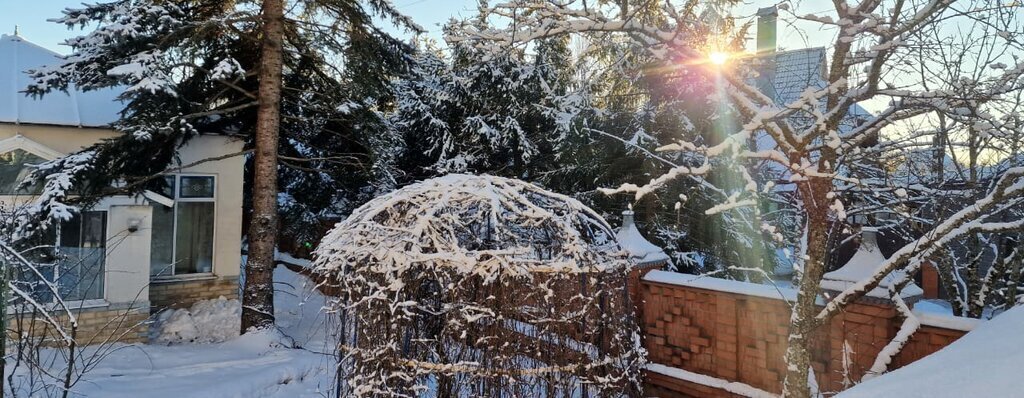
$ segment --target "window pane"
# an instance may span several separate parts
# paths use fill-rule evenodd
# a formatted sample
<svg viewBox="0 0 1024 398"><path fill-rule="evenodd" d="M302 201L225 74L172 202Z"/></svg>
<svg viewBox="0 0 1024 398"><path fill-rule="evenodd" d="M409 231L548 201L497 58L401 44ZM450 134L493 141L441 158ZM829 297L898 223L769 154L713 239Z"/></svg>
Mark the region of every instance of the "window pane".
<svg viewBox="0 0 1024 398"><path fill-rule="evenodd" d="M106 237L106 212L93 211L83 213L75 216L61 225L60 240L58 250L60 256L58 274L56 280L59 292L65 300L103 299L104 268Z"/></svg>
<svg viewBox="0 0 1024 398"><path fill-rule="evenodd" d="M151 269L151 276L168 276L173 275L173 269L172 265L173 259L174 214L172 207L167 207L160 204L153 204L152 216L151 253L150 267Z"/></svg>
<svg viewBox="0 0 1024 398"><path fill-rule="evenodd" d="M13 283L38 302L51 302L53 297L46 283L54 279L57 262L56 252L56 245L57 239L56 228L50 228L19 242L15 249L23 254L26 260L32 263L31 268L19 263L13 273ZM12 299L21 302L20 298L16 296Z"/></svg>
<svg viewBox="0 0 1024 398"><path fill-rule="evenodd" d="M204 273L212 271L214 202L179 202L177 216L176 255L175 274L191 273Z"/></svg>
<svg viewBox="0 0 1024 398"><path fill-rule="evenodd" d="M212 198L214 195L214 178L210 176L181 176L180 180L181 184L180 198Z"/></svg>
<svg viewBox="0 0 1024 398"><path fill-rule="evenodd" d="M5 194L9 195L18 194L36 194L40 193L42 187L38 184L27 189L19 191L17 188L22 180L30 174L31 168L27 165L33 165L45 162L46 160L40 157L20 149L14 150L0 154L0 194Z"/></svg>

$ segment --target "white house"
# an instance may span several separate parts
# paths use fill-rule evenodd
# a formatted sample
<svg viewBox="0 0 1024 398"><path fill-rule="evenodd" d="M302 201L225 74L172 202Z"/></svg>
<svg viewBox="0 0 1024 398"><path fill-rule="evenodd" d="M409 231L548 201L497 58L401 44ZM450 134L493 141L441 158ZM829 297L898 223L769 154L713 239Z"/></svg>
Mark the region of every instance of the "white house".
<svg viewBox="0 0 1024 398"><path fill-rule="evenodd" d="M80 329L87 335L117 316L132 320L131 325L163 307L190 305L193 301L220 296L237 296L242 215L243 157L239 156L205 163L165 177L169 188L135 197L117 196L107 198L56 228L30 256L52 260L51 265L42 269L42 274L56 284L62 296L80 313L102 312L103 316L79 317ZM22 92L30 81L23 71L56 62L58 54L30 42L15 34L0 36L0 201L7 209L30 201L39 190L17 190L18 183L28 172L28 166L74 152L98 141L120 134L107 126L117 118L123 105L115 100L119 90L53 92L40 99L25 96ZM243 142L222 136L210 135L197 137L179 152L182 164L241 151ZM144 339L144 326L123 338L130 341ZM43 293L41 300L57 300Z"/></svg>

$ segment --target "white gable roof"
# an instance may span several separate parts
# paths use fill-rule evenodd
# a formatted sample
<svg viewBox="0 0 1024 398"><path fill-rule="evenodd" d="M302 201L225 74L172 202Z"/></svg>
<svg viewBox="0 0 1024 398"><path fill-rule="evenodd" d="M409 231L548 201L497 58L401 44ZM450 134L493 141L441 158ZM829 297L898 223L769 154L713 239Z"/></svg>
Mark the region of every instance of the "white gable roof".
<svg viewBox="0 0 1024 398"><path fill-rule="evenodd" d="M0 140L0 154L19 149L23 150L45 159L49 160L53 160L60 157L65 156L65 154L28 138L19 134L6 139Z"/></svg>
<svg viewBox="0 0 1024 398"><path fill-rule="evenodd" d="M23 92L30 82L26 70L62 62L61 55L28 41L17 35L1 35L0 40L0 122L88 127L105 127L117 120L123 105L115 99L121 93L120 89L102 89L85 92L79 91L73 86L68 88L68 92L54 91L40 98L29 97Z"/></svg>

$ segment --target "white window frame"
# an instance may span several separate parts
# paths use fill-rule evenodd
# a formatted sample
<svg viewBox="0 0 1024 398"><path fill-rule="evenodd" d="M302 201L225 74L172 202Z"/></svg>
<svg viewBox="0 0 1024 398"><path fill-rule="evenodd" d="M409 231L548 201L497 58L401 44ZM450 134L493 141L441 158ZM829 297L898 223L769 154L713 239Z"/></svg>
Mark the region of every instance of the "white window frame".
<svg viewBox="0 0 1024 398"><path fill-rule="evenodd" d="M173 227L171 233L171 260L170 275L150 275L151 281L170 281L188 279L204 279L212 277L216 268L217 238L217 198L219 194L217 174L209 173L169 173L174 179L174 197L169 199L173 200L172 213ZM213 237L211 259L211 272L177 274L175 265L177 261L177 234L178 224L177 220L179 207L178 202L200 202L213 203ZM213 196L209 198L181 198L181 177L213 177ZM148 272L152 272L151 258ZM150 199L155 203L158 200ZM166 203L157 203L162 206ZM162 194L156 193L156 195L163 196Z"/></svg>

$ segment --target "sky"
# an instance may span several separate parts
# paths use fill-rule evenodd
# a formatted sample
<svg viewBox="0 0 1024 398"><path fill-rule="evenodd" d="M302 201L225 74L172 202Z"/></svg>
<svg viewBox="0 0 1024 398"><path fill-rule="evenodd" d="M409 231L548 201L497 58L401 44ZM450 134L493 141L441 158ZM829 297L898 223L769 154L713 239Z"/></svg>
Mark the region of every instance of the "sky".
<svg viewBox="0 0 1024 398"><path fill-rule="evenodd" d="M104 0L0 0L0 34L12 34L17 25L20 35L30 41L62 54L68 53L70 49L59 44L76 33L61 25L46 20L61 17L61 9L79 7L83 2L94 3ZM452 17L471 16L476 13L477 0L391 0L402 13L412 17L420 25L440 39L440 25Z"/></svg>
<svg viewBox="0 0 1024 398"><path fill-rule="evenodd" d="M62 54L69 52L68 48L59 44L65 39L76 34L63 26L46 20L59 17L63 8L80 6L82 2L94 2L102 0L0 0L0 33L11 34L17 26L21 35L26 39ZM473 16L476 12L477 0L391 0L400 11L411 17L434 37L440 39L441 25L452 17L460 18ZM796 26L791 26L792 18L784 13L780 17L778 38L780 47L790 49L825 45L833 39L833 34L821 34L816 26L798 22ZM797 2L795 9L800 14L817 13L830 8L832 3L827 0L804 0ZM752 18L758 8L775 4L774 0L746 2L734 10L735 15L748 19Z"/></svg>

